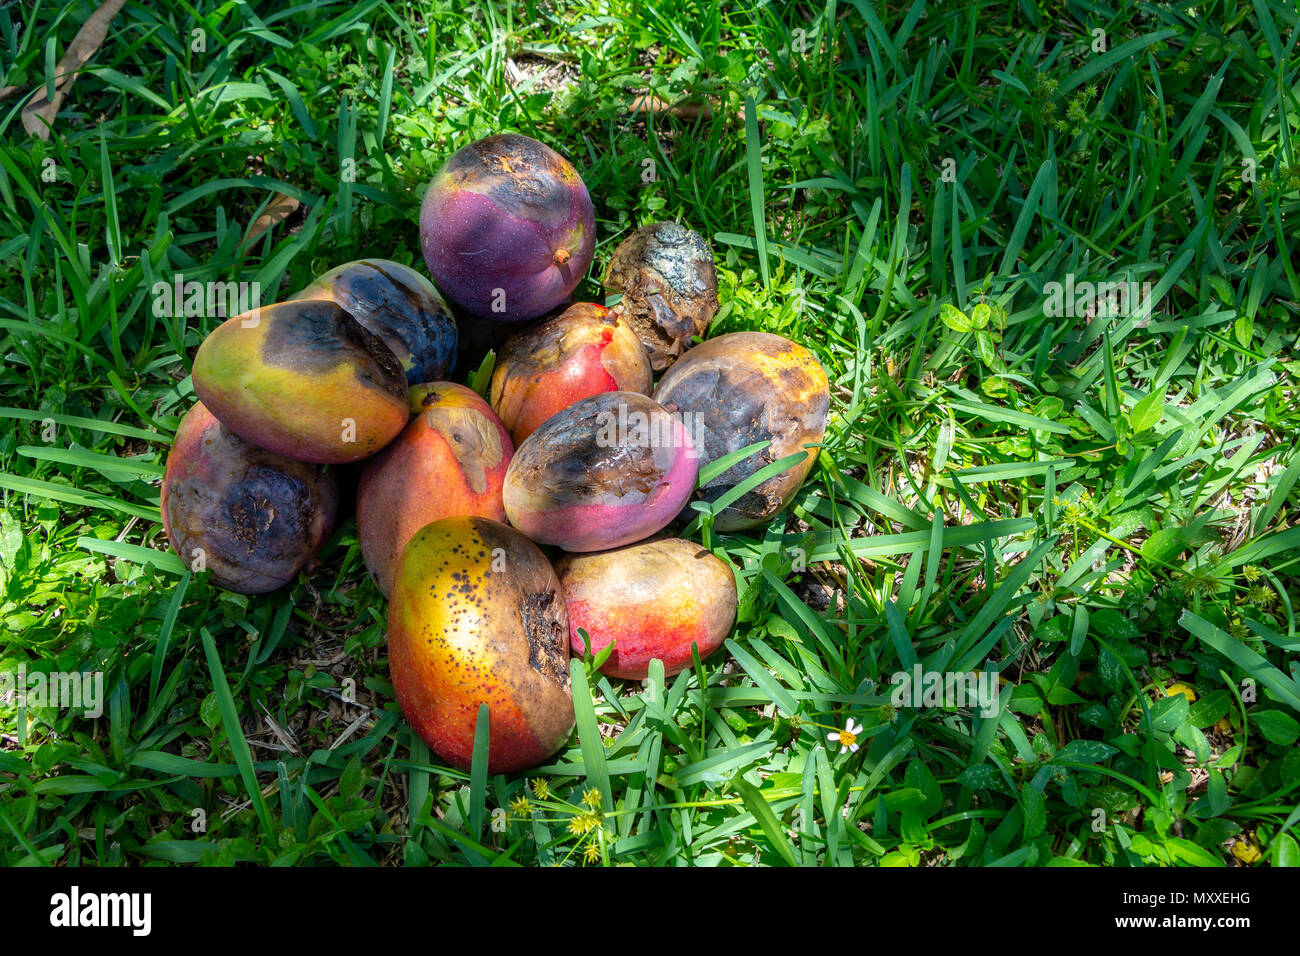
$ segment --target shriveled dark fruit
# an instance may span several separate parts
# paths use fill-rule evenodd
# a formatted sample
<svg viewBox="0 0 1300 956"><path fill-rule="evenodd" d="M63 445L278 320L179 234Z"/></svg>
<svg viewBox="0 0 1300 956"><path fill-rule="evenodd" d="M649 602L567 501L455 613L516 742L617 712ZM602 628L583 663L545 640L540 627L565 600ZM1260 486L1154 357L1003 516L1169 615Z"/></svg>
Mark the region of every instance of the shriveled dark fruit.
<svg viewBox="0 0 1300 956"><path fill-rule="evenodd" d="M603 281L608 290L622 293L624 299L613 308L628 322L647 350L654 370L660 371L670 366L683 352L691 347L693 337L703 337L718 308L717 277L711 248L703 236L676 222L659 222L643 226L620 244L613 255Z"/></svg>
<svg viewBox="0 0 1300 956"><path fill-rule="evenodd" d="M365 562L385 596L389 594L396 563L405 544L418 530L435 520L454 515L479 515L503 522L506 518L502 500L502 485L514 447L501 421L478 394L458 384L440 382L417 385L410 390L416 415L404 431L380 453L365 463L357 498L358 537Z"/></svg>
<svg viewBox="0 0 1300 956"><path fill-rule="evenodd" d="M225 426L249 442L294 459L317 463L343 463L369 457L393 439L409 421L407 378L394 354L382 340L332 301L305 299L269 305L229 319L212 332L200 346L193 364L193 384L198 397Z"/></svg>
<svg viewBox="0 0 1300 956"><path fill-rule="evenodd" d="M586 650L579 628L586 631L594 655L614 642L615 648L600 670L608 676L639 680L647 678L651 659L661 659L668 677L692 665L691 644L695 644L702 660L718 649L729 634L737 613L737 587L731 567L700 545L678 538L662 538L591 554L565 554L554 566L563 586L569 619L572 652L579 656Z"/></svg>
<svg viewBox="0 0 1300 956"><path fill-rule="evenodd" d="M698 467L696 451L681 423L648 397L637 393L616 391L588 397L551 417L519 446L507 472L502 498L511 524L536 541L575 551L601 550L640 541L663 528L685 504L694 488Z"/></svg>
<svg viewBox="0 0 1300 956"><path fill-rule="evenodd" d="M334 526L339 497L334 475L324 467L289 459L246 442L227 429L199 402L182 418L167 460L160 501L163 525L173 549L192 570L210 570L212 582L223 588L248 594L266 593L289 583L307 566Z"/></svg>
<svg viewBox="0 0 1300 956"><path fill-rule="evenodd" d="M648 393L652 386L652 374L644 349L629 327L605 307L591 303L575 303L557 317L519 331L503 345L491 381L491 404L518 444L555 413L590 395L617 390Z"/></svg>
<svg viewBox="0 0 1300 956"><path fill-rule="evenodd" d="M595 245L594 212L589 193L571 162L535 139L517 134L498 134L471 143L452 155L433 178L423 200L420 219L421 246L430 272L439 289L454 303L475 317L516 323L538 317L565 300L589 267Z"/></svg>
<svg viewBox="0 0 1300 956"><path fill-rule="evenodd" d="M740 331L710 339L690 351L661 378L654 399L679 414L701 449L700 467L757 442L770 441L770 446L745 458L705 484L697 496L711 503L761 468L790 455L806 450L805 458L741 496L718 515L714 526L723 532L765 524L791 502L819 454L816 446L824 438L829 399L828 380L824 370L811 351L776 334Z"/></svg>
<svg viewBox="0 0 1300 956"><path fill-rule="evenodd" d="M331 269L295 295L292 299L325 299L335 302L367 329L379 336L399 360L410 384L442 380L448 376L456 362L458 336L456 324L448 305L431 281L409 266L385 259L363 259Z"/></svg>
<svg viewBox="0 0 1300 956"><path fill-rule="evenodd" d="M471 767L479 705L489 705L489 773L514 773L542 762L566 742L575 723L568 668L568 620L559 580L541 551L516 530L482 517L449 517L425 526L409 541L398 563L389 610L388 649L392 684L404 715L418 735L442 758L462 770Z"/></svg>

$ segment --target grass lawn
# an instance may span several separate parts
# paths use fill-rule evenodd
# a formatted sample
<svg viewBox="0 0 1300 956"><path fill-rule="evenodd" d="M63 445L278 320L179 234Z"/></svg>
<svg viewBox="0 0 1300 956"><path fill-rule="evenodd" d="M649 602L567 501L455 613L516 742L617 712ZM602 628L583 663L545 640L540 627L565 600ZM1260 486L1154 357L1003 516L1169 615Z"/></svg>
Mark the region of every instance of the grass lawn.
<svg viewBox="0 0 1300 956"><path fill-rule="evenodd" d="M1300 695L1297 342L1300 325L1300 59L1295 5L1284 0L1190 4L1052 2L752 4L353 0L299 5L127 2L56 113L48 140L24 131L22 107L57 84L56 68L95 4L34 2L1 15L0 176L0 812L0 864L262 864L1300 866ZM192 401L191 360L219 314L165 315L157 284L255 281L272 303L338 263L373 255L423 267L416 219L425 184L452 150L499 130L535 135L574 161L595 200L599 247L577 299L595 300L613 247L641 223L678 218L713 242L722 308L710 331L771 330L810 346L831 376L831 418L818 463L790 509L764 529L721 536L705 520L692 533L737 569L740 616L725 649L675 677L630 683L575 669L576 734L554 759L525 777L451 770L411 734L394 701L385 648L386 603L364 571L353 520L340 522L311 576L256 599L216 589L171 553L159 519L159 484L173 431ZM79 671L102 674L102 716L67 707L18 706L18 675ZM958 700L956 677L987 671L990 695ZM471 355L452 378L482 386L487 368ZM899 673L919 678L917 697L900 697ZM853 751L828 735L859 726Z"/></svg>

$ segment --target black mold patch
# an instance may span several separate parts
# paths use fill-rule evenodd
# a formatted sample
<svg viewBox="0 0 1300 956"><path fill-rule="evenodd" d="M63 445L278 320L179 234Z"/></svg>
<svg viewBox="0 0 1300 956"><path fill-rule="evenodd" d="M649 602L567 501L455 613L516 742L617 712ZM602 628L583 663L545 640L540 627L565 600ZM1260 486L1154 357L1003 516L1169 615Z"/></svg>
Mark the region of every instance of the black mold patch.
<svg viewBox="0 0 1300 956"><path fill-rule="evenodd" d="M406 376L397 357L379 336L368 330L337 304L322 300L294 300L262 308L261 319L267 326L261 349L261 360L270 366L290 369L308 375L326 375L341 362L348 361L354 366L358 380L367 386L389 393L405 402L407 389Z"/></svg>

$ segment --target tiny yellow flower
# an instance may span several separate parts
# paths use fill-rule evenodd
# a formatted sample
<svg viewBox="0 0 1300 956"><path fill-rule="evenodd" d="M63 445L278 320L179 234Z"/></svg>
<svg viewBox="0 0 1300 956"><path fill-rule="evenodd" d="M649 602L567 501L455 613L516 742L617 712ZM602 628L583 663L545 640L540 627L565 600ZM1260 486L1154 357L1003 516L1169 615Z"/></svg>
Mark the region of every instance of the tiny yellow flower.
<svg viewBox="0 0 1300 956"><path fill-rule="evenodd" d="M583 836L600 827L601 815L591 811L584 811L576 814L569 820L568 829L573 836Z"/></svg>
<svg viewBox="0 0 1300 956"><path fill-rule="evenodd" d="M593 809L600 804L601 798L599 791L593 787L585 790L582 796L582 802L588 807Z"/></svg>
<svg viewBox="0 0 1300 956"><path fill-rule="evenodd" d="M512 813L519 817L526 817L530 815L531 811L531 805L526 795L521 793L512 799L510 806Z"/></svg>
<svg viewBox="0 0 1300 956"><path fill-rule="evenodd" d="M846 750L855 753L859 750L857 736L863 731L862 724L858 724L850 717L843 730L831 732L827 735L830 742L839 742L842 752Z"/></svg>
<svg viewBox="0 0 1300 956"><path fill-rule="evenodd" d="M534 778L531 782L531 786L533 793L538 799L543 800L547 799L550 794L548 782L543 778Z"/></svg>
<svg viewBox="0 0 1300 956"><path fill-rule="evenodd" d="M587 863L592 864L599 862L601 858L600 849L597 843L593 842L589 842L584 849L584 858Z"/></svg>
<svg viewBox="0 0 1300 956"><path fill-rule="evenodd" d="M1172 696L1180 693L1184 695L1189 704L1197 701L1197 696L1193 688L1186 684L1179 682L1175 682L1168 687L1165 692L1166 696Z"/></svg>

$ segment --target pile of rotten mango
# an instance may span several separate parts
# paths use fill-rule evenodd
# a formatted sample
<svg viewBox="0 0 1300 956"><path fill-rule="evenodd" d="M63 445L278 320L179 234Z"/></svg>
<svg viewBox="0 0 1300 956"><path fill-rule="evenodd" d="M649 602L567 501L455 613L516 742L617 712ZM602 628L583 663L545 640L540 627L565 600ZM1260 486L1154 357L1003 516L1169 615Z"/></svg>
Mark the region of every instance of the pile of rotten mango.
<svg viewBox="0 0 1300 956"><path fill-rule="evenodd" d="M811 467L824 432L829 395L826 374L808 349L773 334L740 332L702 340L719 305L712 252L702 236L672 221L644 226L618 246L604 279L606 290L623 296L612 309L569 299L593 259L594 211L585 185L569 161L529 137L505 133L472 143L450 157L431 182L421 209L420 238L432 282L408 266L368 259L335 268L288 300L228 319L208 336L195 355L192 378L199 401L180 422L160 494L164 526L177 553L224 588L258 594L283 586L309 567L338 517L340 467L361 461L355 518L365 563L389 601L388 642L392 684L409 724L444 760L469 767L480 705L489 704L489 766L493 773L520 770L545 760L567 740L575 724L567 662L590 647L610 677L642 680L656 657L672 675L719 648L735 622L738 588L730 565L698 545L663 532L692 516L691 498L721 505L713 526L724 532L764 524L788 504ZM487 402L468 388L446 381L457 356L458 332L514 331L500 346ZM699 468L761 441L770 443L696 488ZM756 471L807 449L803 458L739 496L729 493Z"/></svg>

